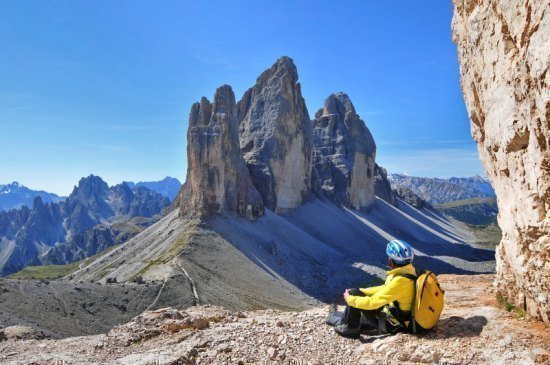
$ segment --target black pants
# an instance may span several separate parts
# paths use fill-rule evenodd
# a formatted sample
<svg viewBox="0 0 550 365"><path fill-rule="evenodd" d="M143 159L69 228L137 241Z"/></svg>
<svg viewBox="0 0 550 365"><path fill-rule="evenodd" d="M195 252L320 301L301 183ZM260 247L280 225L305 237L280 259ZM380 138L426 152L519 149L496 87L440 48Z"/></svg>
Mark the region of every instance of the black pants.
<svg viewBox="0 0 550 365"><path fill-rule="evenodd" d="M395 333L399 328L392 325L392 324L385 320L384 315L381 308L374 310L363 310L353 307L347 306L343 312L333 312L327 319L326 323L332 326L335 326L341 324L346 324L349 330L361 329L364 330L378 330L380 334L390 333ZM361 296L366 296L358 290L354 290L352 295Z"/></svg>

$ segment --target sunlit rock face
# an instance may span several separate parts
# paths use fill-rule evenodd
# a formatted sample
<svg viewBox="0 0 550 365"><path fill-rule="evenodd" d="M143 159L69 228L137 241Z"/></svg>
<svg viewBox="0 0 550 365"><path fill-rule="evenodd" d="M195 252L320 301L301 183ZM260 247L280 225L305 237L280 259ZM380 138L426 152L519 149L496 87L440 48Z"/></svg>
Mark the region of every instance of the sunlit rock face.
<svg viewBox="0 0 550 365"><path fill-rule="evenodd" d="M240 124L240 146L254 184L262 196L266 206L272 210L280 212L297 207L307 199L311 192L312 144L311 124L305 102L302 96L296 67L290 57L281 57L272 67L261 74L253 87L247 90L238 104L238 113Z"/></svg>
<svg viewBox="0 0 550 365"><path fill-rule="evenodd" d="M550 157L548 147L550 140L549 122L550 112L550 75L547 70L550 63L550 5L548 1L521 0L499 1L454 0L453 37L458 49L462 87L471 122L472 135L477 143L480 157L497 195L499 210L498 221L503 233L503 238L497 249L497 285L499 294L508 300L524 308L532 315L548 322L550 315L550 219L549 215L550 197Z"/></svg>
<svg viewBox="0 0 550 365"><path fill-rule="evenodd" d="M336 93L329 96L324 103L324 107L317 112L313 124L314 146L314 181L313 185L316 193L326 197L337 203L351 208L363 210L368 209L374 201L375 194L374 189L375 161L376 147L373 137L363 121L358 116L352 103L347 95L343 93Z"/></svg>
<svg viewBox="0 0 550 365"><path fill-rule="evenodd" d="M240 153L237 115L237 111L234 94L230 86L224 85L217 89L213 103L203 96L200 103L193 104L190 114L188 132L188 168L186 181L179 195L178 202L180 209L180 214L185 215L197 214L203 217L228 211L253 218L263 214L263 203L260 195L253 185L248 170Z"/></svg>

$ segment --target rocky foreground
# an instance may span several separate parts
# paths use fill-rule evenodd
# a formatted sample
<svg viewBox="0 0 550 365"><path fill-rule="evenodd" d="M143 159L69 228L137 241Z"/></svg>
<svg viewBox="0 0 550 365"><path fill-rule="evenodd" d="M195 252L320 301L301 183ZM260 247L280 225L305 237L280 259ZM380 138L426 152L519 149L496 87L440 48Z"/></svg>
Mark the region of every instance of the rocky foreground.
<svg viewBox="0 0 550 365"><path fill-rule="evenodd" d="M345 339L335 334L332 329L324 324L326 308L318 308L300 312L284 312L273 310L234 312L211 306L194 307L184 311L168 308L144 312L125 325L117 326L106 334L57 340L37 339L39 334L26 331L24 327L4 328L0 334L0 363L5 364L158 364L215 364L282 363L324 364L341 362L351 364L414 363L473 364L495 363L510 364L541 364L550 362L550 329L548 325L533 321L514 310L507 312L495 298L492 285L493 275L441 275L441 282L446 291L447 304L438 328L428 335L363 336L360 340Z"/></svg>

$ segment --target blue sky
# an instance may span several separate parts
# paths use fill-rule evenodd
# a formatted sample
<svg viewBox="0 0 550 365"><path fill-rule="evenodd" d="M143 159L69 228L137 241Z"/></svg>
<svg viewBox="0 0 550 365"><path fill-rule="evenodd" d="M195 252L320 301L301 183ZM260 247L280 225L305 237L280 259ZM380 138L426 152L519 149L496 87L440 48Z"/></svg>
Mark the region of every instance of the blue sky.
<svg viewBox="0 0 550 365"><path fill-rule="evenodd" d="M211 98L219 84L231 84L238 99L262 71L283 55L291 56L296 63L309 112L312 116L331 92L347 92L378 143L377 161L391 172L406 172L412 175L445 177L484 174L471 138L469 123L460 88L456 49L451 39L451 0L398 1L189 1L69 1L0 1L0 184L16 180L28 186L66 195L83 175L97 174L111 184L126 180L156 180L168 175L184 180L186 171L186 130L189 107L203 95Z"/></svg>

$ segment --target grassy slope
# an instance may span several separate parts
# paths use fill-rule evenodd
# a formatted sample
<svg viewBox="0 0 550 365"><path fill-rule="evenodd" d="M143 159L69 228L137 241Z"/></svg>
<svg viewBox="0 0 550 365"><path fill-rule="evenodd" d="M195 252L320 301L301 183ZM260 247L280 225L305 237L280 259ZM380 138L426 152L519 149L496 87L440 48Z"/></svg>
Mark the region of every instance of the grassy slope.
<svg viewBox="0 0 550 365"><path fill-rule="evenodd" d="M444 204L435 205L434 208L445 214L465 223L472 225L480 225L484 226L496 223L498 209L496 201L496 198L475 198L473 199L468 199L451 202Z"/></svg>
<svg viewBox="0 0 550 365"><path fill-rule="evenodd" d="M474 198L454 201L448 203L435 205L437 208L446 209L454 208L468 205L481 204L496 204L496 198L490 197L486 198Z"/></svg>
<svg viewBox="0 0 550 365"><path fill-rule="evenodd" d="M77 270L79 266L79 261L74 263L65 265L56 265L34 266L28 266L16 273L9 276L9 278L18 279L53 279L60 278L69 274Z"/></svg>
<svg viewBox="0 0 550 365"><path fill-rule="evenodd" d="M438 210L443 213L450 216L459 221L465 223L472 232L476 238L475 244L486 246L493 249L500 241L502 237L502 233L497 223L496 216L486 214L490 211L497 211L497 207L496 198L489 197L487 198L476 198L460 200L433 206Z"/></svg>
<svg viewBox="0 0 550 365"><path fill-rule="evenodd" d="M500 229L496 223L494 223L484 226L472 225L468 225L472 232L476 236L477 241L473 243L494 248L501 241L502 237L502 233Z"/></svg>
<svg viewBox="0 0 550 365"><path fill-rule="evenodd" d="M100 256L108 252L118 246L118 245L109 248L93 256L70 264L62 265L53 265L31 266L26 267L20 271L9 276L9 278L16 279L57 279L68 275L78 270L81 265L85 266Z"/></svg>

